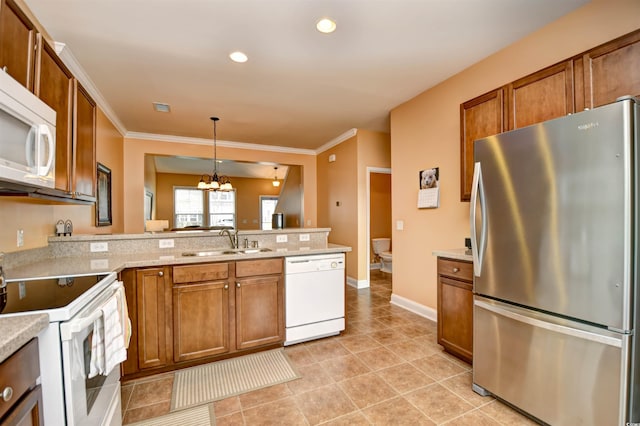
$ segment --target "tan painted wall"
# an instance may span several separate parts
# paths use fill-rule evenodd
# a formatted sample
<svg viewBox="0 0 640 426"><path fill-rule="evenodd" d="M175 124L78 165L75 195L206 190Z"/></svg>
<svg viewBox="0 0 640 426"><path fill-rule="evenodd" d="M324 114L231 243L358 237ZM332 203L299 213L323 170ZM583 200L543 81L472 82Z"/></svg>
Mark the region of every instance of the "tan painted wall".
<svg viewBox="0 0 640 426"><path fill-rule="evenodd" d="M108 227L95 227L95 209L93 205L82 205L44 201L18 197L0 197L0 217L5 225L0 227L0 251L10 252L46 246L48 237L55 234L55 223L59 220L72 220L74 227L74 234L95 234L123 232L123 208L122 197L123 191L122 168L122 150L123 138L102 112L98 109L97 122L97 160L112 169L112 211L113 225ZM24 229L24 246L19 249L16 245L16 233L18 229Z"/></svg>
<svg viewBox="0 0 640 426"><path fill-rule="evenodd" d="M260 202L259 197L262 195L278 195L280 188L273 187L271 179L265 179L243 178L231 177L232 184L236 191L236 204L238 225L238 229L260 229ZM156 194L157 218L169 220L169 226L174 228L173 219L173 186L196 186L201 176L181 174L157 173L157 179Z"/></svg>
<svg viewBox="0 0 640 426"><path fill-rule="evenodd" d="M398 220L404 220L404 231L393 230L392 236L394 257L393 294L432 308L436 308L436 258L431 255L432 250L463 247L465 237L469 236L468 203L459 202L460 187L459 174L460 155L459 104L502 85L639 28L640 24L640 2L636 0L595 0L585 6L465 70L392 110L391 115L391 151L393 175L392 192L393 223ZM416 179L418 171L427 167L440 167L440 207L436 209L416 209L417 190Z"/></svg>
<svg viewBox="0 0 640 426"><path fill-rule="evenodd" d="M145 179L144 164L145 154L178 155L208 158L212 157L212 147L208 145L192 144L151 140L125 139L124 146L124 180L126 184L124 189L125 233L140 233L144 231L144 185ZM260 161L303 166L304 194L305 227L317 227L316 202L316 163L315 156L311 155L277 152L232 148L217 146L217 158L256 162Z"/></svg>
<svg viewBox="0 0 640 426"><path fill-rule="evenodd" d="M319 226L332 228L328 242L350 246L353 250L346 255L347 276L359 280L366 280L368 267L367 258L367 196L366 191L367 167L389 168L391 164L390 155L390 139L388 134L363 130L358 130L356 135L318 155L317 159L318 169L318 214ZM328 157L334 153L336 161L329 164Z"/></svg>
<svg viewBox="0 0 640 426"><path fill-rule="evenodd" d="M390 237L392 233L391 228L391 175L383 173L370 173L370 229L369 234L371 239L378 238ZM372 249L370 250L370 259L373 263L374 255Z"/></svg>

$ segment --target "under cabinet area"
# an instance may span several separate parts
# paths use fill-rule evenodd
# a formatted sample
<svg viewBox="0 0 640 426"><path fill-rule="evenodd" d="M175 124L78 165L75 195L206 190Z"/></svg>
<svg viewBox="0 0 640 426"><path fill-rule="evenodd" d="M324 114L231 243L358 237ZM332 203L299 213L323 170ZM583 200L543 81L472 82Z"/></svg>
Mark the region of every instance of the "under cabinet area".
<svg viewBox="0 0 640 426"><path fill-rule="evenodd" d="M448 352L470 363L473 357L473 264L467 261L438 257L438 277L437 292L438 296L437 311L437 342Z"/></svg>
<svg viewBox="0 0 640 426"><path fill-rule="evenodd" d="M128 353L128 358L122 365L122 374L125 379L148 375L242 354L256 349L277 347L284 342L284 283L282 258L262 259L167 266L154 268L126 269L120 273L124 284L133 331Z"/></svg>

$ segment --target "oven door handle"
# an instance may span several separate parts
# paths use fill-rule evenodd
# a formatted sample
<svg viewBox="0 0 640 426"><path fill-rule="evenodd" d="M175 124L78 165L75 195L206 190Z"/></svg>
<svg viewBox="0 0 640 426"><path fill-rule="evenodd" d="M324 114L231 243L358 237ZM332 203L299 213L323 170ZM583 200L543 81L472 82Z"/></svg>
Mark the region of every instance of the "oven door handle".
<svg viewBox="0 0 640 426"><path fill-rule="evenodd" d="M102 309L102 305L109 299L106 299L99 305L94 308L88 316L80 316L67 322L61 323L60 328L61 341L68 341L72 340L73 335L85 329L92 324L98 319L103 316ZM115 293L122 284L122 281L117 281L109 287L115 295Z"/></svg>

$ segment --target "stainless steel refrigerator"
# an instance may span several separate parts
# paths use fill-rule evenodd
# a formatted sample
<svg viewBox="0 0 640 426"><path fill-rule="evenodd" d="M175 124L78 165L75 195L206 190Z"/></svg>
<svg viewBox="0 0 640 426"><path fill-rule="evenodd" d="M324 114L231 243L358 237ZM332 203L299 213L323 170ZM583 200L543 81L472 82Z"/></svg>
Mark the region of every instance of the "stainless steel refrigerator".
<svg viewBox="0 0 640 426"><path fill-rule="evenodd" d="M543 422L554 425L622 425L640 422L640 367L637 335L639 331L638 251L638 210L640 121L637 100L627 98L608 105L476 141L474 145L475 168L471 204L471 224L474 282L473 389L480 394L490 393Z"/></svg>

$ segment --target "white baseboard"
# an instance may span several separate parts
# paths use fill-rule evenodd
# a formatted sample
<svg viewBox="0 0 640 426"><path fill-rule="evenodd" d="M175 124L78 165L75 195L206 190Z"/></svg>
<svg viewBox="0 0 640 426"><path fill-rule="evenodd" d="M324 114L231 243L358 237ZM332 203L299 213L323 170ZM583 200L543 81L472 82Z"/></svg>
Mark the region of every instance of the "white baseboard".
<svg viewBox="0 0 640 426"><path fill-rule="evenodd" d="M347 276L347 284L358 289L367 288L371 287L370 286L369 281L365 279L366 280L358 280L352 277Z"/></svg>
<svg viewBox="0 0 640 426"><path fill-rule="evenodd" d="M397 295L393 294L392 293L390 303L414 313L430 320L437 322L437 311L434 309Z"/></svg>
<svg viewBox="0 0 640 426"><path fill-rule="evenodd" d="M372 270L376 270L381 268L381 264L379 263L371 263L369 269Z"/></svg>

